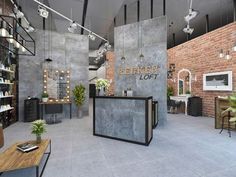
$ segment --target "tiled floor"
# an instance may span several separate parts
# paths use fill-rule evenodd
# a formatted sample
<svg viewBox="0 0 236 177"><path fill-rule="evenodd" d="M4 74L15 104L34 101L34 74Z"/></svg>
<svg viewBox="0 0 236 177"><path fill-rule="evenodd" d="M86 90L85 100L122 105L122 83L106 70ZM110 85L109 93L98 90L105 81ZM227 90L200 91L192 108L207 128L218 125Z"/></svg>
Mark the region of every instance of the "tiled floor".
<svg viewBox="0 0 236 177"><path fill-rule="evenodd" d="M92 133L92 117L86 117L82 119L64 119L61 124L47 126L48 131L44 137L52 138L52 153L44 173L43 177L236 177L236 134L234 131L230 139L226 131L219 135L219 130L214 130L214 119L201 117L193 117L181 115L168 115L168 122L165 127L154 130L154 137L149 147L122 142L93 136ZM8 146L16 141L23 140L34 139L34 136L30 135L30 124L26 123L17 123L4 130L5 134L6 143L2 151ZM35 177L35 169L26 169L8 173L4 173L2 177Z"/></svg>

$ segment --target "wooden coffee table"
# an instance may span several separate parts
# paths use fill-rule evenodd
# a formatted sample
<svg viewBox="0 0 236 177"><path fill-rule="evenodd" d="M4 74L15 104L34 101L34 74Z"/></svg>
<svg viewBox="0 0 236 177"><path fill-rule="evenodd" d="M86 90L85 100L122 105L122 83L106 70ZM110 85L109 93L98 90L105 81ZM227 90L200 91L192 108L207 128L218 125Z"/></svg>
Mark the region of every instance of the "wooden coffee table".
<svg viewBox="0 0 236 177"><path fill-rule="evenodd" d="M11 146L2 153L0 155L0 177L2 173L14 170L23 169L33 167L37 168L36 169L36 177L40 177L42 176L48 160L50 156L51 152L51 142L50 138L45 140L41 140L43 141L39 144L36 145L40 148L27 153L20 152L22 151L17 150L17 145L25 142L22 142L16 143ZM46 160L43 166L41 173L39 173L39 166L45 153L47 156ZM35 143L35 141L34 141L30 141L28 142ZM48 146L49 148L49 152L47 152Z"/></svg>

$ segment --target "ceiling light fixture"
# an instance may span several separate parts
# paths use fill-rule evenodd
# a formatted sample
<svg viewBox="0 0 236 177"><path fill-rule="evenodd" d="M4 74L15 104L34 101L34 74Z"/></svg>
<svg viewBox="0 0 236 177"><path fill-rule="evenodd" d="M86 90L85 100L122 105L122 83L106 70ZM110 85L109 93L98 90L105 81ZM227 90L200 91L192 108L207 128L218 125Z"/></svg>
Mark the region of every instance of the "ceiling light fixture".
<svg viewBox="0 0 236 177"><path fill-rule="evenodd" d="M46 8L40 5L38 7L38 12L40 16L44 18L48 18L49 13L46 9Z"/></svg>
<svg viewBox="0 0 236 177"><path fill-rule="evenodd" d="M68 31L72 33L74 33L75 32L77 28L77 23L76 25L75 21L73 21L68 28Z"/></svg>
<svg viewBox="0 0 236 177"><path fill-rule="evenodd" d="M193 33L194 29L195 28L191 28L188 23L187 25L183 30L183 32L191 35Z"/></svg>
<svg viewBox="0 0 236 177"><path fill-rule="evenodd" d="M94 41L96 38L96 37L91 31L88 36L90 40Z"/></svg>
<svg viewBox="0 0 236 177"><path fill-rule="evenodd" d="M199 14L199 12L193 9L192 6L192 0L190 2L189 12L188 10L188 16L187 14L184 18L187 23L188 23L193 19Z"/></svg>
<svg viewBox="0 0 236 177"><path fill-rule="evenodd" d="M24 17L24 13L20 11L18 7L16 6L14 7L14 11L16 18L20 19L18 18L23 18Z"/></svg>
<svg viewBox="0 0 236 177"><path fill-rule="evenodd" d="M189 10L189 14L186 16L184 18L186 22L189 22L196 17L199 13L199 12L195 10L190 8Z"/></svg>
<svg viewBox="0 0 236 177"><path fill-rule="evenodd" d="M72 24L73 22L73 20L60 13L53 9L40 2L37 0L32 0L35 2L40 5L46 9L51 11L55 13L65 19L71 22ZM99 35L95 33L83 26L76 22L75 22L77 26L78 27L79 27L90 33L91 33L95 36L105 41L106 42L108 42L108 40Z"/></svg>

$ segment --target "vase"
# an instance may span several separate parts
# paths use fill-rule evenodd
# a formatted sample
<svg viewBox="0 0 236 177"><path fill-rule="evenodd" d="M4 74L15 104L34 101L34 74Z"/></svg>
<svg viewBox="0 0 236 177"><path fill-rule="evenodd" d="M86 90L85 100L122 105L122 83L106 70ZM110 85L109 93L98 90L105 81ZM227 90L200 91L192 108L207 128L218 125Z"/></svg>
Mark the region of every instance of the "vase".
<svg viewBox="0 0 236 177"><path fill-rule="evenodd" d="M36 143L39 144L41 143L41 135L36 135Z"/></svg>
<svg viewBox="0 0 236 177"><path fill-rule="evenodd" d="M42 98L43 103L44 102L47 102L48 101L48 97L44 98Z"/></svg>
<svg viewBox="0 0 236 177"><path fill-rule="evenodd" d="M100 96L104 96L105 94L105 88L104 87L100 89L99 88L98 95Z"/></svg>
<svg viewBox="0 0 236 177"><path fill-rule="evenodd" d="M78 118L82 118L83 116L83 112L81 108L78 108Z"/></svg>

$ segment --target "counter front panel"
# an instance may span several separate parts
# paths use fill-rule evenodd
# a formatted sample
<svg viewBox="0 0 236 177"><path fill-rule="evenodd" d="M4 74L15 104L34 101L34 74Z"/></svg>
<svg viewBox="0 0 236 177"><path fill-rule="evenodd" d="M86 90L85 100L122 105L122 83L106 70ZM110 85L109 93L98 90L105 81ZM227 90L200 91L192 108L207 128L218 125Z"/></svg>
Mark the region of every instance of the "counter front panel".
<svg viewBox="0 0 236 177"><path fill-rule="evenodd" d="M110 138L128 141L140 144L148 145L152 138L152 119L151 115L152 97L140 98L142 97L94 97L94 135L102 136Z"/></svg>

